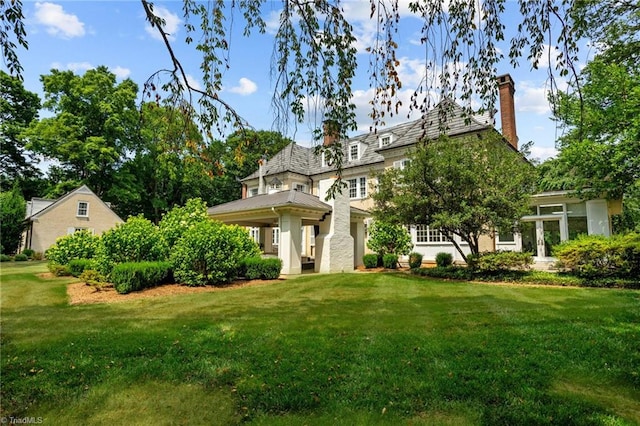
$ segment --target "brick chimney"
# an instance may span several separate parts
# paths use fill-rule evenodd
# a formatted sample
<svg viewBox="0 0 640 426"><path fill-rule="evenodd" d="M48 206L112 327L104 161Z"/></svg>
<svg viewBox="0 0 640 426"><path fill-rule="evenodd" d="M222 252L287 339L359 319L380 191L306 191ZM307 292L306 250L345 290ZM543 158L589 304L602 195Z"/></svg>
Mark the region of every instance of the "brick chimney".
<svg viewBox="0 0 640 426"><path fill-rule="evenodd" d="M338 125L335 121L329 120L325 120L323 123L323 137L324 135L323 144L325 146L330 146L338 140L339 136L339 130Z"/></svg>
<svg viewBox="0 0 640 426"><path fill-rule="evenodd" d="M513 80L509 74L505 74L497 77L499 86L500 112L501 117L502 133L503 135L515 149L518 149L518 138L516 128L514 97L515 89Z"/></svg>

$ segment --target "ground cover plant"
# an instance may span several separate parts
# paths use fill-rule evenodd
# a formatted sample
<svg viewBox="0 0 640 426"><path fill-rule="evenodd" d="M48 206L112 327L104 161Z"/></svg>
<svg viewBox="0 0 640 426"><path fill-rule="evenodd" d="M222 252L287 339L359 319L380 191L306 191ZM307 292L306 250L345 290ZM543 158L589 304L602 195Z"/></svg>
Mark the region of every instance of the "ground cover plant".
<svg viewBox="0 0 640 426"><path fill-rule="evenodd" d="M41 417L51 424L268 424L580 424L631 425L640 423L640 325L640 291L512 286L440 281L401 273L307 275L268 286L133 301L124 303L68 306L65 286L75 278L42 277L47 267L43 262L3 263L1 274L2 330L2 417Z"/></svg>

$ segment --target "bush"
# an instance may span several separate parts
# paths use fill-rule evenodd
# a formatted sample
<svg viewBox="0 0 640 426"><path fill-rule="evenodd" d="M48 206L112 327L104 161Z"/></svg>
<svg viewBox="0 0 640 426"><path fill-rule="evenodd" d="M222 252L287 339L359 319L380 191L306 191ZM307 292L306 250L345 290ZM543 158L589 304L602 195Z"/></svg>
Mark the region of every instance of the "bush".
<svg viewBox="0 0 640 426"><path fill-rule="evenodd" d="M452 265L453 263L453 255L449 253L444 252L440 252L438 253L437 253L435 258L436 264L439 267L447 267Z"/></svg>
<svg viewBox="0 0 640 426"><path fill-rule="evenodd" d="M49 262L47 266L49 270L53 275L58 276L67 276L71 275L67 265L61 265L54 262Z"/></svg>
<svg viewBox="0 0 640 426"><path fill-rule="evenodd" d="M386 254L382 256L383 263L383 267L389 269L395 269L397 268L398 260L398 255L389 253Z"/></svg>
<svg viewBox="0 0 640 426"><path fill-rule="evenodd" d="M153 223L141 216L130 217L127 221L104 233L101 238L101 243L98 250L96 262L97 270L108 277L114 266L120 263L140 262L147 261L153 262L167 260L168 254L168 248L157 227Z"/></svg>
<svg viewBox="0 0 640 426"><path fill-rule="evenodd" d="M378 267L378 255L376 254L365 254L363 257L363 261L365 268L369 269Z"/></svg>
<svg viewBox="0 0 640 426"><path fill-rule="evenodd" d="M20 262L23 261L29 261L28 256L22 253L21 253L14 256L14 261Z"/></svg>
<svg viewBox="0 0 640 426"><path fill-rule="evenodd" d="M53 246L46 250L45 257L51 262L61 265L67 265L72 259L89 259L94 258L99 245L100 238L86 230L83 230L58 238Z"/></svg>
<svg viewBox="0 0 640 426"><path fill-rule="evenodd" d="M176 280L182 283L192 286L213 285L231 281L237 277L240 269L242 260L260 255L259 247L250 236L247 230L235 225L225 225L219 222L211 221L206 221L197 224L185 232L183 236L176 244L171 255L171 262L173 266Z"/></svg>
<svg viewBox="0 0 640 426"><path fill-rule="evenodd" d="M248 279L277 279L280 275L282 267L282 263L281 259L275 258L271 258L251 257L242 261L242 268L244 271L244 276Z"/></svg>
<svg viewBox="0 0 640 426"><path fill-rule="evenodd" d="M413 252L409 254L409 266L411 269L418 268L422 265L423 255L419 253L415 252Z"/></svg>
<svg viewBox="0 0 640 426"><path fill-rule="evenodd" d="M206 203L199 198L188 200L184 207L175 207L164 215L158 225L161 234L167 243L171 249L187 230L199 223L208 220L207 208Z"/></svg>
<svg viewBox="0 0 640 426"><path fill-rule="evenodd" d="M11 257L5 254L1 254L0 257L0 262L5 262L13 260L11 258Z"/></svg>
<svg viewBox="0 0 640 426"><path fill-rule="evenodd" d="M22 252L22 254L26 255L30 259L34 257L35 253L36 252L32 249L24 249Z"/></svg>
<svg viewBox="0 0 640 426"><path fill-rule="evenodd" d="M107 286L106 278L101 274L98 271L89 269L85 269L78 278L87 285L93 286L97 290L95 291L100 291L106 284Z"/></svg>
<svg viewBox="0 0 640 426"><path fill-rule="evenodd" d="M90 259L73 259L68 263L67 267L70 274L75 277L79 277L87 269L92 269L94 266L94 261Z"/></svg>
<svg viewBox="0 0 640 426"><path fill-rule="evenodd" d="M492 273L511 270L526 270L533 263L533 259L531 253L526 252L506 251L485 252L477 256L468 256L467 261L468 266L473 270L477 272L485 272Z"/></svg>
<svg viewBox="0 0 640 426"><path fill-rule="evenodd" d="M417 268L412 270L412 273L422 276L426 276L434 278L452 279L459 280L470 280L473 276L471 272L467 267L463 267L450 265L451 266L442 267L438 266L434 268Z"/></svg>
<svg viewBox="0 0 640 426"><path fill-rule="evenodd" d="M410 234L405 227L401 225L393 224L382 221L374 221L369 230L369 238L367 242L368 248L382 256L388 253L399 255L405 255L409 254L413 247Z"/></svg>
<svg viewBox="0 0 640 426"><path fill-rule="evenodd" d="M35 252L32 257L33 260L43 260L44 256L42 252Z"/></svg>
<svg viewBox="0 0 640 426"><path fill-rule="evenodd" d="M608 237L593 235L589 236L583 235L574 240L566 241L556 246L553 253L559 260L559 266L567 269L577 276L588 278L623 277L640 277L640 234L636 233L629 234Z"/></svg>
<svg viewBox="0 0 640 426"><path fill-rule="evenodd" d="M121 294L129 293L133 291L137 291L165 283L170 277L171 266L169 262L132 262L128 263L122 263L115 266L111 273L111 280L116 291Z"/></svg>

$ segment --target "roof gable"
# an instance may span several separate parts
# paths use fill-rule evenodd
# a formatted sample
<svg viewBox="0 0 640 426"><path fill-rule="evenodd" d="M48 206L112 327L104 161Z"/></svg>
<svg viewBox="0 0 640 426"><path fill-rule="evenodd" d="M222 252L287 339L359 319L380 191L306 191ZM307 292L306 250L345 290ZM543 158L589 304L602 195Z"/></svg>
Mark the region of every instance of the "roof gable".
<svg viewBox="0 0 640 426"><path fill-rule="evenodd" d="M75 195L79 194L83 194L93 198L101 204L109 211L120 221L123 221L116 213L89 188L85 184L74 190L69 192L61 197L55 200L46 200L49 201L53 201L50 204L27 217L26 220L31 220L39 218L51 211L57 207L63 204Z"/></svg>

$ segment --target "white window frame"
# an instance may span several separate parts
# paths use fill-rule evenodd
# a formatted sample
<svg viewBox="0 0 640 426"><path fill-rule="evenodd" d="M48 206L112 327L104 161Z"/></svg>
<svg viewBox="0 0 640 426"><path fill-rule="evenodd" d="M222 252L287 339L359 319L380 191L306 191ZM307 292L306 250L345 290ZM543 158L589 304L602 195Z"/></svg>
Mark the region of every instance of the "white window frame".
<svg viewBox="0 0 640 426"><path fill-rule="evenodd" d="M393 166L395 169L404 170L410 162L410 159L406 158L399 160L393 162Z"/></svg>
<svg viewBox="0 0 640 426"><path fill-rule="evenodd" d="M87 201L78 201L77 208L77 212L76 216L79 217L89 217L89 202ZM84 208L81 207L81 205L84 205ZM84 212L84 213L81 212L85 211Z"/></svg>
<svg viewBox="0 0 640 426"><path fill-rule="evenodd" d="M257 187L253 188L249 188L247 192L247 197L253 197L258 195L259 188Z"/></svg>
<svg viewBox="0 0 640 426"><path fill-rule="evenodd" d="M293 185L294 190L305 193L307 193L307 185L302 183L294 182Z"/></svg>
<svg viewBox="0 0 640 426"><path fill-rule="evenodd" d="M416 225L415 230L416 234L416 244L435 244L450 243L445 237L443 233L438 228L432 228L427 225Z"/></svg>
<svg viewBox="0 0 640 426"><path fill-rule="evenodd" d="M367 197L367 177L363 176L352 178L347 180L349 186L348 191L349 189L349 199L363 199Z"/></svg>
<svg viewBox="0 0 640 426"><path fill-rule="evenodd" d="M382 148L391 145L393 142L393 135L391 134L383 134L379 136L379 148Z"/></svg>
<svg viewBox="0 0 640 426"><path fill-rule="evenodd" d="M348 161L355 161L359 159L360 157L360 145L357 141L353 143L349 144L348 155ZM355 147L355 153L353 152Z"/></svg>
<svg viewBox="0 0 640 426"><path fill-rule="evenodd" d="M279 227L275 227L273 228L272 229L272 246L279 246L280 238L280 229Z"/></svg>
<svg viewBox="0 0 640 426"><path fill-rule="evenodd" d="M251 238L257 243L260 244L260 228L258 227L251 227L249 230Z"/></svg>

